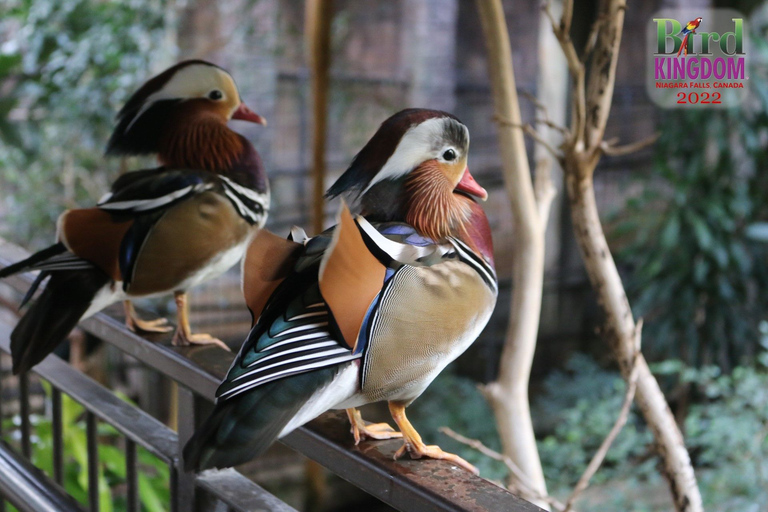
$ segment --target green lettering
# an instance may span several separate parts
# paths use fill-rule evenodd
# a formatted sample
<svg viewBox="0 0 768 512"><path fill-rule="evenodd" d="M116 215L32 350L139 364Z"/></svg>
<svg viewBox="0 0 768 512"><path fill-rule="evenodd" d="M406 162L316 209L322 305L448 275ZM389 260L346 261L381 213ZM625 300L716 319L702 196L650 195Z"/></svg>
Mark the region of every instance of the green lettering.
<svg viewBox="0 0 768 512"><path fill-rule="evenodd" d="M676 53L682 43L682 39L677 35L681 32L682 28L681 24L675 19L664 18L654 19L657 24L657 54L666 54L666 47L667 39L672 39L673 45L672 54ZM671 31L667 32L668 25L671 25Z"/></svg>

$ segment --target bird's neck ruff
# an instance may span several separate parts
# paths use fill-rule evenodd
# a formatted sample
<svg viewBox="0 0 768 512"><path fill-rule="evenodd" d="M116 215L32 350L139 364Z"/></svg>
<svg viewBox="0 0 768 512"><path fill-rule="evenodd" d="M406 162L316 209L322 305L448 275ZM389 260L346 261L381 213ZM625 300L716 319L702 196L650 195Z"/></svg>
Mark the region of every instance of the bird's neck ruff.
<svg viewBox="0 0 768 512"><path fill-rule="evenodd" d="M230 129L215 114L204 112L195 112L190 114L185 112L170 124L175 128L167 130L159 146L158 158L162 165L174 168L181 168L200 169L225 175L238 161L244 150L244 141L240 135Z"/></svg>
<svg viewBox="0 0 768 512"><path fill-rule="evenodd" d="M435 161L429 161L422 165L411 173L405 183L406 197L406 222L414 227L419 233L436 241L452 236L462 240L492 265L494 264L492 236L487 218L482 207L472 199L462 194L454 192L454 187Z"/></svg>
<svg viewBox="0 0 768 512"><path fill-rule="evenodd" d="M471 206L473 202L470 198L453 192L453 185L434 160L426 162L410 173L404 185L406 193L406 210L405 221L422 234L436 241L444 239L449 236L462 237L466 230L465 224L469 219L472 212Z"/></svg>

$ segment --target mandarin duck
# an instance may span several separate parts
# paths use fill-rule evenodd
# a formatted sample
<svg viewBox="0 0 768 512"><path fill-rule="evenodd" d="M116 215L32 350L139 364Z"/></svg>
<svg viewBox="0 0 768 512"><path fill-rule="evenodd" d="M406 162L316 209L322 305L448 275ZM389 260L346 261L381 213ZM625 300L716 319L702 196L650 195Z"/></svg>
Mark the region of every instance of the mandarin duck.
<svg viewBox="0 0 768 512"><path fill-rule="evenodd" d="M221 274L240 261L254 233L265 224L269 203L269 189L261 159L251 143L226 125L231 118L262 124L266 122L242 103L233 78L224 69L204 61L184 61L147 81L128 101L117 116L117 125L107 145L107 154L120 155L157 154L161 167L130 172L119 177L95 208L66 210L57 220L57 243L0 271L0 278L21 271L37 270L41 272L22 301L23 307L44 279L51 277L47 285L10 334L14 373L30 369L52 351L79 321L118 301L174 293L177 306L178 323L173 344L225 344L207 334L191 334L185 290ZM159 323L143 324L127 302L126 309L127 323L153 330Z"/></svg>
<svg viewBox="0 0 768 512"><path fill-rule="evenodd" d="M344 196L338 225L310 240L296 227L287 241L262 229L252 242L243 261L243 291L255 323L217 393L216 408L183 449L187 470L234 466L261 454L272 442L328 410L346 408L355 442L367 437L375 439L404 438L404 445L394 455L446 459L476 473L475 468L459 457L424 443L404 412L444 367L466 350L484 328L495 305L498 290L488 221L476 199L485 199L488 193L474 181L466 165L470 134L464 124L446 112L409 108L387 119L328 192L326 197ZM400 433L385 424L366 424L356 407L385 399Z"/></svg>

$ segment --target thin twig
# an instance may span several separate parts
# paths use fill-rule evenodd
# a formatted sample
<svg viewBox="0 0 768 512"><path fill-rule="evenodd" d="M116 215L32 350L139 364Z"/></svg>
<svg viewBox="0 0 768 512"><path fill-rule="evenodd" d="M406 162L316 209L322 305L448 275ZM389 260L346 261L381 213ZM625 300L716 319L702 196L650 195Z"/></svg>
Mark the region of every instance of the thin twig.
<svg viewBox="0 0 768 512"><path fill-rule="evenodd" d="M510 126L514 128L518 128L533 138L536 142L540 144L552 154L555 158L560 159L562 156L561 152L556 149L548 142L529 124L524 124L516 123L510 120L501 117L497 115L493 116L493 118L497 123L503 126Z"/></svg>
<svg viewBox="0 0 768 512"><path fill-rule="evenodd" d="M660 133L656 133L651 136L636 142L620 146L611 145L609 142L603 142L600 146L603 153L609 156L624 156L636 152L649 146L655 143L660 136Z"/></svg>
<svg viewBox="0 0 768 512"><path fill-rule="evenodd" d="M625 393L624 400L617 419L610 431L608 435L603 441L584 472L580 478L566 503L566 506L563 512L570 512L574 502L578 497L588 486L590 480L600 467L612 444L625 425L627 421L631 405L634 399L639 371L638 361L640 360L640 344L643 319L638 320L635 329L635 353L633 358L632 367L627 382L627 388Z"/></svg>
<svg viewBox="0 0 768 512"><path fill-rule="evenodd" d="M520 485L518 490L532 498L545 501L554 507L558 510L563 510L565 505L549 495L542 495L535 490L531 481L519 467L508 457L487 447L480 441L475 439L471 439L459 434L448 427L440 427L439 431L444 434L492 459L503 462L510 472L517 480Z"/></svg>
<svg viewBox="0 0 768 512"><path fill-rule="evenodd" d="M532 103L536 109L541 111L545 119L549 120L549 117L547 107L533 94L528 91L524 90L520 90L519 92L521 96L522 96Z"/></svg>

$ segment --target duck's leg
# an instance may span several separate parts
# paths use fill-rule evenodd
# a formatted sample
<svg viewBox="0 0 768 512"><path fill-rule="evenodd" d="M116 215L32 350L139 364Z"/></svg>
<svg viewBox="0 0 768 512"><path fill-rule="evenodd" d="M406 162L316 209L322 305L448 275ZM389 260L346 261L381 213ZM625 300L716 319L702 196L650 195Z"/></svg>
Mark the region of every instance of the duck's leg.
<svg viewBox="0 0 768 512"><path fill-rule="evenodd" d="M165 318L158 318L154 320L144 320L139 317L133 305L132 301L128 300L123 301L125 316L125 323L128 328L134 332L141 333L161 333L170 332L173 328L168 325L168 320Z"/></svg>
<svg viewBox="0 0 768 512"><path fill-rule="evenodd" d="M189 322L189 310L186 292L175 292L174 297L177 308L177 328L171 344L178 346L184 346L192 344L199 345L216 345L230 352L229 347L222 341L208 334L198 333L200 334L192 334Z"/></svg>
<svg viewBox="0 0 768 512"><path fill-rule="evenodd" d="M402 433L405 443L394 455L395 460L401 457L407 452L414 459L425 457L449 461L477 475L479 473L478 469L457 455L445 452L436 445L425 445L418 433L408 420L405 414L405 406L401 403L389 401L389 406L390 412L394 420Z"/></svg>
<svg viewBox="0 0 768 512"><path fill-rule="evenodd" d="M368 438L380 440L399 438L403 437L402 433L395 431L388 423L379 423L375 424L367 423L363 420L360 411L355 408L345 409L351 425L351 430L355 440L355 445L358 445L360 441Z"/></svg>

